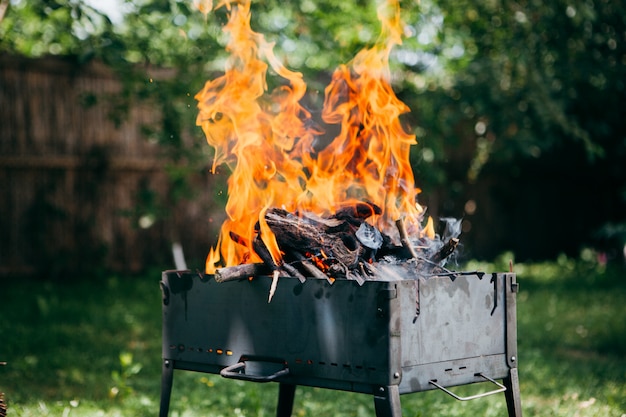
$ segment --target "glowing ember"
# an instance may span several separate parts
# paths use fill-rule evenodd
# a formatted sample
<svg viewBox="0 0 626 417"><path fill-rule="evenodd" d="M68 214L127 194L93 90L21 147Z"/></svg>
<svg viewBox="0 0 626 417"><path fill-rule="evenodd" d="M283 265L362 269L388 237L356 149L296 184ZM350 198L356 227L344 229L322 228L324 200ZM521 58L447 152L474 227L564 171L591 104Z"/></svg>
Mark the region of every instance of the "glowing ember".
<svg viewBox="0 0 626 417"><path fill-rule="evenodd" d="M337 68L327 89L321 118L329 125L339 125L337 136L322 150L313 148L314 140L324 134L321 128L315 126L310 114L300 103L307 90L301 74L286 69L273 54L273 44L250 28L250 1L233 2L225 1L215 7L227 6L230 20L223 30L230 36L227 50L230 55L224 75L207 83L197 95L199 111L197 124L202 127L208 142L215 150L213 169L220 164L226 164L233 170L228 182L227 220L222 226L217 248L211 250L206 263L206 273L213 273L218 265L230 266L260 260L250 244L258 232L276 265L280 265L282 257L274 236L267 225L264 214L270 207L280 207L292 212L334 213L338 208L361 201L369 201L382 209L381 214L369 217L373 224L389 236L397 236L395 221L403 217L409 235L419 237L432 235L432 226L422 228L423 210L416 202L417 191L409 159L410 146L416 144L415 137L404 130L399 120L400 115L410 110L396 97L391 87L388 61L391 48L401 43L402 26L397 1L388 1L378 7L378 16L382 25L381 35L375 45L358 53L351 63ZM268 93L266 74L270 66L284 81L283 85ZM203 1L204 12L210 11L211 3Z"/></svg>

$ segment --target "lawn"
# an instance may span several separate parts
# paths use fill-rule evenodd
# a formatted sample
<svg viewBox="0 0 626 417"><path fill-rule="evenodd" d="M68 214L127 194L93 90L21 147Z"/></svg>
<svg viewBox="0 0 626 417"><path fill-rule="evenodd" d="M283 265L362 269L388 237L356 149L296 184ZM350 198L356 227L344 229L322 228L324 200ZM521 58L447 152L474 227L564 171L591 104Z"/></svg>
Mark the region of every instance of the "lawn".
<svg viewBox="0 0 626 417"><path fill-rule="evenodd" d="M11 416L145 416L158 414L161 360L159 270L139 276L126 276L99 273L92 276L77 277L68 282L51 282L44 280L3 280L0 310L0 360L8 363L0 368L0 392L4 392ZM553 262L515 265L520 289L518 296L518 350L522 405L525 416L626 417L626 268L622 265L599 265L591 255L575 260L562 257ZM272 416L275 412L278 385L246 383L199 373L176 371L170 416ZM507 416L504 396L497 395L468 402L458 402L440 391L402 395L403 416ZM293 416L375 416L371 396L311 388L298 387ZM470 262L463 270L508 271L508 256L489 265ZM481 384L455 388L464 395L492 388Z"/></svg>

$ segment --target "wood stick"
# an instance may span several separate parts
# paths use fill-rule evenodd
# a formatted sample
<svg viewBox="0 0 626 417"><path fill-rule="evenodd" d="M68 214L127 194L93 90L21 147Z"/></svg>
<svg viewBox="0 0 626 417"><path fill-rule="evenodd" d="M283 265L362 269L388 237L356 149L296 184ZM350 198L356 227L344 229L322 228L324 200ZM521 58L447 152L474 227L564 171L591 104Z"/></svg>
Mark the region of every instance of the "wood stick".
<svg viewBox="0 0 626 417"><path fill-rule="evenodd" d="M362 275L357 272L354 272L349 270L346 275L346 278L350 280L354 280L359 284L357 285L361 286L364 284L365 280L365 279Z"/></svg>
<svg viewBox="0 0 626 417"><path fill-rule="evenodd" d="M275 263L268 249L259 234L253 240L252 246L255 252L261 259L265 264L273 270L276 270L279 266L275 264Z"/></svg>
<svg viewBox="0 0 626 417"><path fill-rule="evenodd" d="M246 247L249 247L249 243L248 240L232 231L229 231L229 237L236 243Z"/></svg>
<svg viewBox="0 0 626 417"><path fill-rule="evenodd" d="M316 266L308 259L302 254L294 250L291 254L298 259L300 263L307 273L311 276L318 279L325 279L331 284L335 281L327 275Z"/></svg>
<svg viewBox="0 0 626 417"><path fill-rule="evenodd" d="M250 264L244 264L217 269L214 278L219 283L243 279L253 276L270 274L271 270L268 266L263 263L252 263Z"/></svg>
<svg viewBox="0 0 626 417"><path fill-rule="evenodd" d="M311 261L307 260L302 260L301 263L304 268L312 277L320 279L326 279L329 283L333 284L333 280L329 277L312 263Z"/></svg>
<svg viewBox="0 0 626 417"><path fill-rule="evenodd" d="M268 303L270 303L275 293L277 287L279 276L279 271L274 269L273 274L272 282L270 287L268 299Z"/></svg>
<svg viewBox="0 0 626 417"><path fill-rule="evenodd" d="M295 267L290 264L286 263L281 264L281 268L285 271L287 275L293 277L298 278L301 283L303 283L306 281L306 277L298 271Z"/></svg>
<svg viewBox="0 0 626 417"><path fill-rule="evenodd" d="M395 223L399 233L402 246L410 252L411 257L417 259L418 257L417 252L416 252L407 235L406 229L402 218L395 221Z"/></svg>
<svg viewBox="0 0 626 417"><path fill-rule="evenodd" d="M437 264L441 263L444 260L452 254L456 248L459 242L459 238L451 238L448 242L441 247L438 252L433 255L430 260L431 261Z"/></svg>

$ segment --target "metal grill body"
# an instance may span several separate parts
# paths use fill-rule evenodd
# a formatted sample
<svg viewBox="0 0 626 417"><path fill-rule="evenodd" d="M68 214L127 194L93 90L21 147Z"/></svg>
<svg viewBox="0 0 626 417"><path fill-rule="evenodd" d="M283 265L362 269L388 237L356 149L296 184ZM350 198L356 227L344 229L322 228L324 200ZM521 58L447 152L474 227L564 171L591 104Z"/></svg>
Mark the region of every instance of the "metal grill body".
<svg viewBox="0 0 626 417"><path fill-rule="evenodd" d="M218 283L211 276L184 272L163 272L161 285L163 294L163 368L161 416L167 415L172 386L173 369L179 369L221 374L226 377L259 382L275 381L280 383L278 415L291 415L295 386L301 385L343 390L374 395L377 416L401 417L399 395L440 388L461 400L446 388L490 380L502 388L489 393L505 391L510 416L521 417L517 369L515 296L517 291L516 276L512 274L461 273L442 276L398 280L393 273L390 279L369 280L360 287L355 281L337 280L331 285L325 280L309 279L303 283L294 278L281 278L271 303L266 302L272 278L259 275L252 280Z"/></svg>

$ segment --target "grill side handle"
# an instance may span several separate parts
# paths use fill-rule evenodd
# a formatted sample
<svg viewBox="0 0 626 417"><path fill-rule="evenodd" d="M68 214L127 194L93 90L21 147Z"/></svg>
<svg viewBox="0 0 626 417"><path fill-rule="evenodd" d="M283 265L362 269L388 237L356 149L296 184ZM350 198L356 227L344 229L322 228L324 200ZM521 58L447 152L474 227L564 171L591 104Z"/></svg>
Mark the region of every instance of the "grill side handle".
<svg viewBox="0 0 626 417"><path fill-rule="evenodd" d="M245 373L246 367L246 359L242 358L239 362L224 368L220 371L220 376L231 379L235 379L254 382L269 382L276 381L280 378L289 375L289 368L285 367L267 375L259 375L247 374Z"/></svg>
<svg viewBox="0 0 626 417"><path fill-rule="evenodd" d="M477 373L475 376L484 378L485 380L493 383L499 388L488 392L478 394L471 396L465 397L461 397L457 395L449 390L438 384L436 380L430 380L429 383L456 399L460 401L467 401L476 399L499 393L506 391L506 387L493 379L481 373Z"/></svg>

